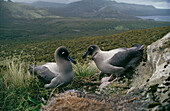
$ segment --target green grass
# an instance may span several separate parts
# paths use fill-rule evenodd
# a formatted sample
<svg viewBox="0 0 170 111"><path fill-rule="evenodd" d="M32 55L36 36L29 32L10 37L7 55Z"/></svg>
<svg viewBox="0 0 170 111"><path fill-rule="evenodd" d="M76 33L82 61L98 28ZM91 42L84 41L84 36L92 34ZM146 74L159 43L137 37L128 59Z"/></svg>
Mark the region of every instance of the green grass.
<svg viewBox="0 0 170 111"><path fill-rule="evenodd" d="M95 75L96 72L100 72L99 71L97 68L97 67L94 66L89 64L90 63L86 63L80 64L82 63L78 63L75 65L73 65L74 75L74 79L89 79L94 75Z"/></svg>
<svg viewBox="0 0 170 111"><path fill-rule="evenodd" d="M51 91L49 90L45 90L42 85L42 84L38 82L37 78L31 75L30 74L27 69L28 69L27 63L22 61L18 59L13 59L11 60L10 60L5 64L1 67L0 78L0 98L0 109L5 111L18 110L37 110L41 107L42 101L42 97L46 99L48 99Z"/></svg>
<svg viewBox="0 0 170 111"><path fill-rule="evenodd" d="M54 51L60 46L66 46L69 52L70 52L70 56L78 61L78 62L83 63L82 55L85 54L85 53L87 49L86 48L91 44L95 44L99 46L102 50L110 50L115 48L124 47L131 47L137 44L145 44L146 46L157 40L161 38L170 31L170 26L165 26L167 27L162 27L147 29L142 29L129 31L117 34L101 36L91 37L84 37L75 39L67 40L59 40L40 42L36 43L22 44L15 44L1 45L0 48L0 60L6 60L6 58L10 58L14 55L22 55L23 59L26 61L34 61L34 57L38 62L44 61L48 62L53 61L51 62L55 61L54 58ZM88 60L88 59L89 58L85 59Z"/></svg>

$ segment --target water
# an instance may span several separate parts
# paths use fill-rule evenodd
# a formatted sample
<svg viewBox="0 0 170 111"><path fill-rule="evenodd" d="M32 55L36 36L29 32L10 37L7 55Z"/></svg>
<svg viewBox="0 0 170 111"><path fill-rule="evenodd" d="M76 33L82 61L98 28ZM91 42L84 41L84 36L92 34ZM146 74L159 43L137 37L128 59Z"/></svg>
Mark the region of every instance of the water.
<svg viewBox="0 0 170 111"><path fill-rule="evenodd" d="M138 18L147 19L152 19L156 21L163 21L170 22L170 15L164 15L166 16L162 15L158 15L154 16L137 16Z"/></svg>

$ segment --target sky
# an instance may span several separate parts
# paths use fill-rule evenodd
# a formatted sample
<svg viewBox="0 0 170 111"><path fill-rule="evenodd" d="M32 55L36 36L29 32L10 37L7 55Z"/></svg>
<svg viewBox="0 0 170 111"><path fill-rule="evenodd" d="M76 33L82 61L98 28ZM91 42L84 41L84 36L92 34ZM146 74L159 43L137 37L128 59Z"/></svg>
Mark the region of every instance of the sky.
<svg viewBox="0 0 170 111"><path fill-rule="evenodd" d="M152 5L157 8L166 9L170 9L170 0L116 0L114 1L126 3L139 4L148 5ZM68 3L77 1L81 1L79 0L13 0L11 1L18 2L29 2L29 3L37 1L46 1L51 2L64 3Z"/></svg>

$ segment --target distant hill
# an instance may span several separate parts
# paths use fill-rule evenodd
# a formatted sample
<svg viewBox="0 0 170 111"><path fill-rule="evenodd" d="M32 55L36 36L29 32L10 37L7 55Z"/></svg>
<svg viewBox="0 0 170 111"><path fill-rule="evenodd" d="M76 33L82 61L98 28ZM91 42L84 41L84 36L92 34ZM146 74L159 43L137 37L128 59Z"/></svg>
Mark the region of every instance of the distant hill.
<svg viewBox="0 0 170 111"><path fill-rule="evenodd" d="M138 16L144 16L159 15L170 15L170 9L158 9L151 5L140 5L134 4L122 3L118 3L113 1L108 5L110 5L121 12L129 15Z"/></svg>
<svg viewBox="0 0 170 111"><path fill-rule="evenodd" d="M83 0L81 1L73 2L62 7L54 7L48 8L53 14L61 16L69 17L73 17L92 18L107 18L128 20L131 19L138 19L133 16L138 16L157 15L170 15L170 10L168 9L156 9L155 7L146 5L140 5L123 3L119 3L114 1L106 0Z"/></svg>
<svg viewBox="0 0 170 111"><path fill-rule="evenodd" d="M51 14L46 10L38 8L36 8L32 6L25 5L20 3L8 2L0 2L0 20L4 20L17 18L21 18L24 19L22 18L29 19L40 18L50 16Z"/></svg>
<svg viewBox="0 0 170 111"><path fill-rule="evenodd" d="M69 17L73 17L88 18L103 18L118 19L127 20L131 19L132 20L137 19L137 18L133 16L129 16L129 15L123 13L111 6L110 7L110 2L112 3L111 1L99 0L81 0L83 1L79 1L68 4L63 7L59 8L48 8L48 10L50 10L53 14L61 16Z"/></svg>
<svg viewBox="0 0 170 111"><path fill-rule="evenodd" d="M168 9L156 9L155 7L151 6L142 5L130 4L122 3L118 3L114 1L106 0L83 0L81 1L73 2L69 4L56 3L50 2L44 2L40 1L28 4L29 3L22 3L4 2L0 2L1 6L0 8L1 10L0 14L3 15L0 18L4 20L12 18L24 18L29 19L40 18L50 16L72 17L85 18L94 18L101 19L130 20L141 20L135 16L157 15L170 15L170 10Z"/></svg>
<svg viewBox="0 0 170 111"><path fill-rule="evenodd" d="M62 3L48 2L40 1L36 1L38 2L29 3L25 3L28 5L41 8L53 7L57 8L58 7L63 7L67 4Z"/></svg>

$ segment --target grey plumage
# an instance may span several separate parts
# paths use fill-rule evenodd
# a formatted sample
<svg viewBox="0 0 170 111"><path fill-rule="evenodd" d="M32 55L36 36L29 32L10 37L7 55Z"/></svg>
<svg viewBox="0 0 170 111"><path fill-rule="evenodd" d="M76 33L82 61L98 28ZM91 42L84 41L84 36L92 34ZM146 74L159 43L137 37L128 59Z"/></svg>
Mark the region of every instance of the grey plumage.
<svg viewBox="0 0 170 111"><path fill-rule="evenodd" d="M47 63L43 65L37 65L33 66L33 68L30 67L29 70L31 73L35 72L35 73L39 79L40 80L45 83L45 86L43 86L47 89L50 88L61 87L66 85L70 83L73 77L73 71L71 62L75 63L76 65L76 61L75 61L70 57L68 52L66 48L67 47L62 46L58 48L57 48L54 55L55 57L56 63Z"/></svg>
<svg viewBox="0 0 170 111"><path fill-rule="evenodd" d="M109 61L110 64L114 66L121 67L125 67L123 68L129 67L133 65L135 63L142 57L143 53L143 49L139 49L140 45L139 47L126 48L122 48L125 50L123 51L121 51L115 54Z"/></svg>
<svg viewBox="0 0 170 111"><path fill-rule="evenodd" d="M138 61L142 58L144 49L144 45L139 46L139 45L129 48L120 48L108 51L101 51L99 47L95 45L90 45L86 53L83 57L84 59L88 54L93 56L92 57L92 58L94 61L99 70L100 70L104 73L111 74L113 73L118 74L122 73L128 69L130 67L134 67Z"/></svg>

